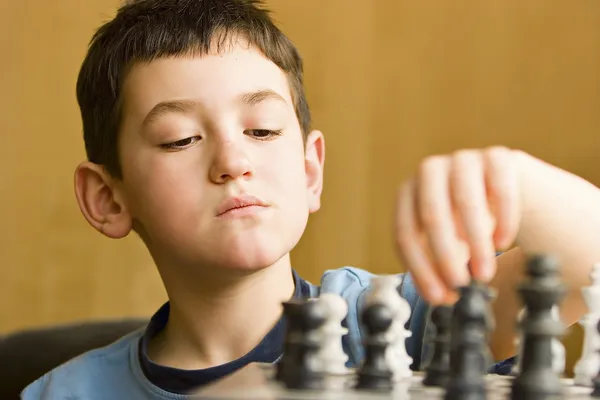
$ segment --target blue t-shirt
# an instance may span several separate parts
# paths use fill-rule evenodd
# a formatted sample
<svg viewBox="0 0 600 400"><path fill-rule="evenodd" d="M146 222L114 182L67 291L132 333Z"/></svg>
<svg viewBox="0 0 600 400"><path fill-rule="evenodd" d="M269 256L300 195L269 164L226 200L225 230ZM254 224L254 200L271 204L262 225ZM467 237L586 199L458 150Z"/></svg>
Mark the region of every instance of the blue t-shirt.
<svg viewBox="0 0 600 400"><path fill-rule="evenodd" d="M201 370L181 370L155 364L147 357L147 342L165 327L169 317L169 303L161 307L151 319L147 327L134 332L105 347L88 352L69 361L46 374L28 386L22 393L23 400L56 400L77 399L81 400L120 399L134 400L139 399L186 399L192 397L187 394L201 386L223 377L253 362L275 363L281 358L285 329L285 321L283 317L256 347L243 357L223 365ZM348 334L342 338L343 347L349 358L347 366L356 367L363 358L362 335L358 317L364 304L364 296L374 274L350 266L325 272L318 286L303 280L294 272L295 288L294 298L316 297L321 293L335 293L342 296L348 303L348 314L343 324L348 328ZM419 370L422 361L428 357L431 348L422 342L428 331L427 323L429 307L417 294L410 274L400 274L402 282L399 289L400 295L409 302L412 310L411 317L406 326L413 333L406 341L407 352L413 359L412 370ZM493 366L490 372L504 374L510 372L512 359Z"/></svg>
<svg viewBox="0 0 600 400"><path fill-rule="evenodd" d="M240 358L222 365L200 370L184 370L160 365L153 362L148 356L147 350L149 341L166 327L169 315L169 303L165 303L151 319L139 343L139 358L143 373L150 382L163 390L174 393L184 394L194 390L201 386L209 383L230 374L252 362L275 363L281 355L283 341L285 334L285 319L281 318L257 346L244 356ZM306 298L311 297L311 286L293 270L295 286L294 298Z"/></svg>

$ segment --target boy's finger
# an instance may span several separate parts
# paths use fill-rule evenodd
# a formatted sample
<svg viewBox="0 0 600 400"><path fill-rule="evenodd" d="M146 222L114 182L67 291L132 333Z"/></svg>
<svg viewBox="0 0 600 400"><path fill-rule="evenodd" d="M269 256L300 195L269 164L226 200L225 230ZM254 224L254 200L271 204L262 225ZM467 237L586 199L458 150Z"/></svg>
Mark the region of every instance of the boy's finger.
<svg viewBox="0 0 600 400"><path fill-rule="evenodd" d="M453 289L460 286L465 285L469 282L469 275L465 265L458 260L458 240L456 233L449 189L450 159L446 157L431 157L423 162L419 176L417 191L417 209L421 228L427 237L434 264L438 273L448 287Z"/></svg>
<svg viewBox="0 0 600 400"><path fill-rule="evenodd" d="M484 158L486 178L486 184L491 202L494 204L494 210L496 222L496 226L493 238L497 249L506 249L513 243L518 233L520 221L519 184L516 164L513 159L513 155L509 148L498 147L487 149L484 154Z"/></svg>
<svg viewBox="0 0 600 400"><path fill-rule="evenodd" d="M486 281L491 280L495 273L495 251L492 236L492 220L488 205L485 185L482 155L474 151L462 151L453 156L450 175L450 188L453 204L459 215L470 251L471 257L471 271L475 279Z"/></svg>
<svg viewBox="0 0 600 400"><path fill-rule="evenodd" d="M398 251L407 268L412 275L418 287L422 288L423 292L420 292L424 299L433 304L437 304L442 301L446 295L446 291L445 286L440 279L434 269L433 266L421 244L419 238L420 234L416 216L415 197L416 186L414 180L410 180L400 188L397 198L395 222L395 235Z"/></svg>

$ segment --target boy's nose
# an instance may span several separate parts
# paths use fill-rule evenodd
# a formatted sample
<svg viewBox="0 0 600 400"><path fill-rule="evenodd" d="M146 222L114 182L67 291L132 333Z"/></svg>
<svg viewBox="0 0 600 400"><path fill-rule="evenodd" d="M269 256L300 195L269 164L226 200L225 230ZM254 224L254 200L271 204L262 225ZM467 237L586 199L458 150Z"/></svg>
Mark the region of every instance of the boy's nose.
<svg viewBox="0 0 600 400"><path fill-rule="evenodd" d="M210 179L217 183L223 183L229 180L234 180L242 177L247 178L251 177L254 172L250 161L246 153L240 148L239 144L229 141L228 142L219 144L214 156L213 162L210 169Z"/></svg>

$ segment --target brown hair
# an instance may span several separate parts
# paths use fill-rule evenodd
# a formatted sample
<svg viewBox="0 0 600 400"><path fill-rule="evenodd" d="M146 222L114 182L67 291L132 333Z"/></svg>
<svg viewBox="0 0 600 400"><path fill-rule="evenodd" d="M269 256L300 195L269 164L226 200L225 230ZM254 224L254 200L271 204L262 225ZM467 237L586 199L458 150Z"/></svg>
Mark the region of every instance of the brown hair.
<svg viewBox="0 0 600 400"><path fill-rule="evenodd" d="M128 71L136 62L148 62L161 57L208 54L216 44L218 52L232 35L240 35L284 71L288 78L297 116L304 138L310 130L311 118L303 87L303 69L302 60L295 46L275 25L266 9L256 0L129 0L119 9L114 19L101 26L93 37L79 73L77 84L77 98L82 118L84 139L87 156L90 161L104 166L111 175L121 178L121 171L117 142L121 118L121 87Z"/></svg>

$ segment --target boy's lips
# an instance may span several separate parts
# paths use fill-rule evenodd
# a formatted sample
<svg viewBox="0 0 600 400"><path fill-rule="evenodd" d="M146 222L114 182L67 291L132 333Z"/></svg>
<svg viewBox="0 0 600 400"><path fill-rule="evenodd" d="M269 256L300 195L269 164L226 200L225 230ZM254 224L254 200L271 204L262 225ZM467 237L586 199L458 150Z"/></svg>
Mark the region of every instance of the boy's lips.
<svg viewBox="0 0 600 400"><path fill-rule="evenodd" d="M265 208L269 206L268 204L259 198L251 195L244 195L242 196L230 197L224 200L219 206L216 213L217 217L221 216L235 210L249 209L252 208Z"/></svg>

